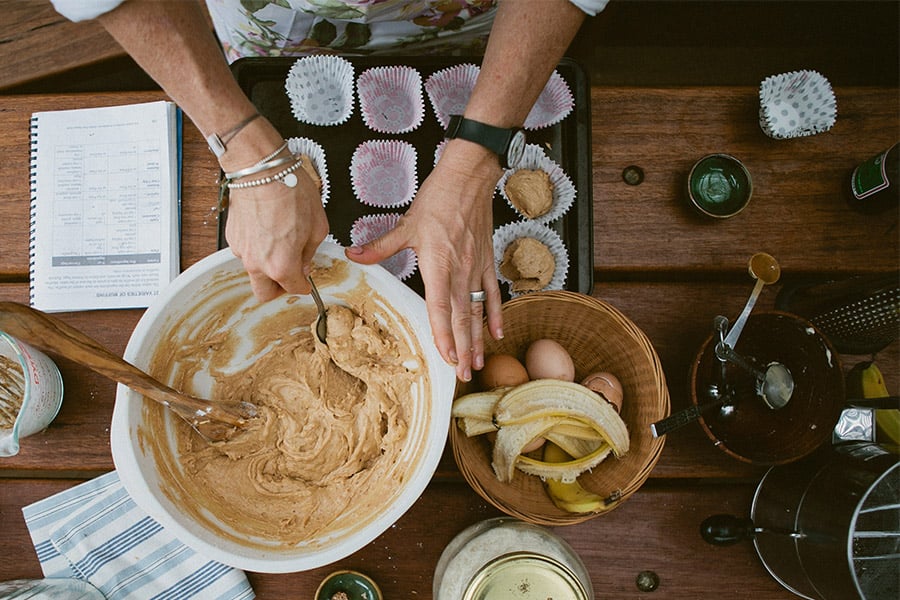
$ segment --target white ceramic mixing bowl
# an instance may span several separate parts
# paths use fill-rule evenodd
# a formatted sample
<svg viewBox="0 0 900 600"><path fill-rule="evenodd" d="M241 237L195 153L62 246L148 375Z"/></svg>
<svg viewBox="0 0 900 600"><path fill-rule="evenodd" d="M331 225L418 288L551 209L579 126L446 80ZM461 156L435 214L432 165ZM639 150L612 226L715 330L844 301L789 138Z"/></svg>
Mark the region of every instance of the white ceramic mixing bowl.
<svg viewBox="0 0 900 600"><path fill-rule="evenodd" d="M288 546L258 540L245 544L234 530L211 515L206 516L229 535L224 536L197 521L165 492L157 460L142 441L145 401L140 394L120 385L117 394L111 429L112 454L119 475L126 489L137 504L184 543L210 558L234 567L251 571L275 573L303 571L324 565L346 557L378 537L404 514L423 492L438 464L446 441L455 381L454 370L442 360L434 346L424 300L381 267L367 267L347 261L340 246L327 242L319 248L316 261L328 263L335 260L349 263L349 277L335 287L321 286L320 291L326 303L338 302L341 289L351 289L363 280L374 292L373 296L387 299L390 305L383 313L388 321L402 315L422 352L422 362L427 368L427 382L414 385L409 422L409 443L398 460L405 472L396 474L396 490L382 505L382 510L361 526L328 532L315 539ZM182 273L147 310L136 326L125 351L125 360L147 369L159 341L166 338L168 329L188 312L193 313L207 301L231 293L247 294L250 285L242 264L227 248L204 259ZM175 449L171 413L166 420L169 447ZM308 295L289 299L294 302L313 303ZM283 299L269 303L274 311L288 301Z"/></svg>

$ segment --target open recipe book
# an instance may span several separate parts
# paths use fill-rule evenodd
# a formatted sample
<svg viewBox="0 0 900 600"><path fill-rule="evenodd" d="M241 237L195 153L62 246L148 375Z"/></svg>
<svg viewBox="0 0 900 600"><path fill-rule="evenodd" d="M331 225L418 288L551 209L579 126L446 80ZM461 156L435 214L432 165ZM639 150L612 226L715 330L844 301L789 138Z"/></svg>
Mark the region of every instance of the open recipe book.
<svg viewBox="0 0 900 600"><path fill-rule="evenodd" d="M115 308L145 308L180 271L179 236L181 112L172 102L161 101L119 106L40 112L31 115L31 240L30 255L31 305L43 311L64 311Z"/></svg>

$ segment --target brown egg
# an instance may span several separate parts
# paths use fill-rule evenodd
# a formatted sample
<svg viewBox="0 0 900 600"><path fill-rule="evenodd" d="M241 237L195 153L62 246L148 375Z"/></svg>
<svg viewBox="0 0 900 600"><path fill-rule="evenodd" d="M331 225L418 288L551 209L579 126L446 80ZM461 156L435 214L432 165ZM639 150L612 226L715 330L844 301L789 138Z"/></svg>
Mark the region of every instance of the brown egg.
<svg viewBox="0 0 900 600"><path fill-rule="evenodd" d="M571 357L564 347L554 340L545 338L537 340L531 343L526 351L525 364L529 377L533 380L538 379L554 379L572 382L575 376L575 367Z"/></svg>
<svg viewBox="0 0 900 600"><path fill-rule="evenodd" d="M494 389L498 387L515 386L527 382L529 378L527 371L520 361L513 356L506 354L494 354L486 357L484 366L481 371L480 377L482 388L486 390Z"/></svg>
<svg viewBox="0 0 900 600"><path fill-rule="evenodd" d="M623 401L623 388L621 383L616 376L608 372L596 372L586 377L581 384L604 397L615 409L620 414Z"/></svg>

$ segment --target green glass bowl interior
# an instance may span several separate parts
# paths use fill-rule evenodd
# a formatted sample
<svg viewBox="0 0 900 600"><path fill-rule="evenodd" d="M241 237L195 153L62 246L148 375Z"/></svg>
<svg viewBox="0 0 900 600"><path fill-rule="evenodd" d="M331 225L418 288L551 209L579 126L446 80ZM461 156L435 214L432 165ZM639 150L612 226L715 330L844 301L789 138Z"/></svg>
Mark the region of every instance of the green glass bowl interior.
<svg viewBox="0 0 900 600"><path fill-rule="evenodd" d="M689 197L694 207L702 213L712 217L723 218L737 215L748 203L752 193L752 183L749 173L739 160L726 154L714 154L701 158L692 168L688 179Z"/></svg>
<svg viewBox="0 0 900 600"><path fill-rule="evenodd" d="M368 577L355 571L339 571L328 576L321 584L316 595L316 600L330 600L340 592L344 593L349 600L384 600L378 585Z"/></svg>

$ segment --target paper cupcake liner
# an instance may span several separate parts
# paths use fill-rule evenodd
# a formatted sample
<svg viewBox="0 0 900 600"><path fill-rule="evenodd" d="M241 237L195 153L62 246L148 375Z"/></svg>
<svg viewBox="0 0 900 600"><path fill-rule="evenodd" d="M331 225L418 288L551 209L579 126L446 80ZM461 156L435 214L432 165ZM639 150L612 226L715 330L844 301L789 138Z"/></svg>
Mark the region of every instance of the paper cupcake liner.
<svg viewBox="0 0 900 600"><path fill-rule="evenodd" d="M385 234L395 227L400 218L400 214L374 214L360 217L351 225L350 236L353 245L363 245ZM402 281L407 279L417 270L417 254L411 249L407 248L400 251L379 264Z"/></svg>
<svg viewBox="0 0 900 600"><path fill-rule="evenodd" d="M422 122L424 115L424 105L421 76L415 68L404 66L372 67L362 73L357 80L357 91L360 103L360 108L365 124L374 131L392 134L406 133L415 130Z"/></svg>
<svg viewBox="0 0 900 600"><path fill-rule="evenodd" d="M297 155L305 155L310 158L321 181L321 188L320 193L323 206L326 205L330 196L330 185L324 148L312 139L295 137L287 139L288 147L292 154Z"/></svg>
<svg viewBox="0 0 900 600"><path fill-rule="evenodd" d="M830 82L818 72L805 70L770 76L760 84L760 103L759 122L764 134L776 139L785 139L812 135L827 131L834 125L836 118L836 101Z"/></svg>
<svg viewBox="0 0 900 600"><path fill-rule="evenodd" d="M365 142L358 146L351 159L351 182L354 193L364 205L382 208L394 208L408 205L415 196L417 186L416 163L417 157L415 148L407 142L399 140L375 140Z"/></svg>
<svg viewBox="0 0 900 600"><path fill-rule="evenodd" d="M434 153L434 157L433 166L436 166L439 161L442 154L446 145L447 141L446 139L442 139L438 144L435 149Z"/></svg>
<svg viewBox="0 0 900 600"><path fill-rule="evenodd" d="M425 89L438 121L442 128L446 129L449 124L449 116L453 114L463 114L477 79L480 69L477 65L466 63L449 67L433 73L425 82Z"/></svg>
<svg viewBox="0 0 900 600"><path fill-rule="evenodd" d="M348 120L353 111L353 91L354 69L350 62L340 57L331 55L314 55L298 59L290 69L285 82L285 87L294 116L301 122L323 126L339 125Z"/></svg>
<svg viewBox="0 0 900 600"><path fill-rule="evenodd" d="M528 115L523 127L528 130L535 130L551 126L563 120L574 108L574 98L568 85L558 72L554 71Z"/></svg>
<svg viewBox="0 0 900 600"><path fill-rule="evenodd" d="M511 298L523 295L523 292L512 292L512 282L500 272L500 266L507 246L515 240L524 237L531 237L547 246L555 260L555 270L550 282L541 291L564 289L569 265L569 258L565 244L558 234L544 225L533 221L520 221L504 225L496 229L493 235L493 242L495 269L499 281L506 284Z"/></svg>
<svg viewBox="0 0 900 600"><path fill-rule="evenodd" d="M517 169L507 169L497 184L497 189L510 207L525 220L546 225L562 217L573 205L576 197L576 190L572 181L559 164L547 157L540 145L527 144L523 156L522 161ZM511 175L520 169L541 170L548 174L553 187L551 208L547 213L533 219L529 219L511 202L506 193L506 183Z"/></svg>

